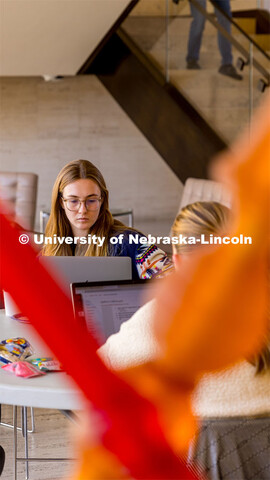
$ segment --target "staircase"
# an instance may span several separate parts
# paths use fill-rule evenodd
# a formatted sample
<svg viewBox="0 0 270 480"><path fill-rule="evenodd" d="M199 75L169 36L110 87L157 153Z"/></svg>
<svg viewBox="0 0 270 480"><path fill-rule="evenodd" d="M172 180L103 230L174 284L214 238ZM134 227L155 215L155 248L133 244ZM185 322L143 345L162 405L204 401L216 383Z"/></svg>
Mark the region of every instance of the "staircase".
<svg viewBox="0 0 270 480"><path fill-rule="evenodd" d="M227 147L250 122L254 110L263 98L263 94L255 87L263 74L269 84L269 58L260 47L252 44L254 58L259 66L259 73L252 65L244 68L242 81L238 81L218 73L220 62L220 55L217 43L217 29L212 23L213 16L207 18L200 58L201 70L186 70L186 48L191 19L188 0L184 0L177 5L170 0L140 0L127 18L105 38L77 72L79 74L95 74L131 119L175 173L183 183L188 177L207 178L209 163L215 154ZM234 56L236 61L240 51L243 58L238 61L243 65L249 56L249 40L244 32L234 27ZM260 35L260 41L265 42L265 33L258 28L258 22L244 15L242 19L238 16L237 21L241 23L241 28L252 31L252 35ZM208 3L208 13L213 13L213 5ZM171 16L166 16L168 9ZM239 0L233 4L240 4Z"/></svg>
<svg viewBox="0 0 270 480"><path fill-rule="evenodd" d="M236 138L241 130L248 125L253 110L259 105L263 98L263 94L257 89L257 83L263 76L253 68L252 78L253 86L250 88L250 73L248 65L243 69L243 81L237 81L219 74L220 56L217 44L217 33L215 28L208 20L206 23L201 50L200 60L201 70L186 70L185 58L187 41L191 18L189 14L188 5L180 5L180 10L169 18L169 36L166 37L165 18L161 15L141 15L128 17L123 25L124 30L132 37L149 56L156 63L164 70L165 64L165 51L166 41L169 45L169 51L168 60L170 81L184 96L225 142L230 143ZM234 18L240 27L253 38L260 47L268 53L270 49L270 35L261 30L262 20L258 21L259 14L256 10L234 13ZM247 38L233 27L233 37L249 52L249 43ZM254 54L259 63L269 71L269 61L258 48L253 48ZM234 60L241 56L237 50L233 47ZM265 26L270 25L265 20Z"/></svg>

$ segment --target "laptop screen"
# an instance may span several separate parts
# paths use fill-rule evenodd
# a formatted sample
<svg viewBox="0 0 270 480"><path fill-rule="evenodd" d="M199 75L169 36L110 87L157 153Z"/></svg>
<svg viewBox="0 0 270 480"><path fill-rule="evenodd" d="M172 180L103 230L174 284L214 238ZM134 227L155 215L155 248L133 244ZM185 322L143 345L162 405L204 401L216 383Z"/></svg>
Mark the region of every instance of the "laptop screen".
<svg viewBox="0 0 270 480"><path fill-rule="evenodd" d="M70 296L70 284L79 282L108 281L117 281L131 279L132 275L131 258L127 257L114 257L110 256L104 257L70 256L43 256L38 259L51 273L66 292Z"/></svg>
<svg viewBox="0 0 270 480"><path fill-rule="evenodd" d="M94 282L77 284L72 284L72 297L75 314L80 319L85 322L87 328L101 344L111 335L119 331L121 324L129 319L140 307L154 296L154 292L153 283L148 280L130 280L128 281Z"/></svg>

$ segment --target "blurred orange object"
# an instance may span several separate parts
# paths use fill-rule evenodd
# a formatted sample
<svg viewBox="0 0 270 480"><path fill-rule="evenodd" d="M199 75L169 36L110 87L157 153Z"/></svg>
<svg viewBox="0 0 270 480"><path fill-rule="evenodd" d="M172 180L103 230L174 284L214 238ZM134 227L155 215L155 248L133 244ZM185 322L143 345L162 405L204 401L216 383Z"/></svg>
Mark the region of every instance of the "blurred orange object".
<svg viewBox="0 0 270 480"><path fill-rule="evenodd" d="M242 235L252 237L252 245L231 244L219 246L213 249L204 249L179 271L165 280L157 291L158 303L158 313L156 317L156 336L163 349L163 356L146 364L123 371L121 375L157 406L167 437L176 451L185 451L196 426L189 407L190 393L201 375L207 371L221 369L259 351L265 340L268 325L267 312L269 301L269 283L270 179L270 127L269 122L270 96L264 106L255 118L252 142L245 136L237 143L232 151L222 155L213 168L217 180L225 182L232 190L234 201L232 209L234 218L230 233L230 237Z"/></svg>
<svg viewBox="0 0 270 480"><path fill-rule="evenodd" d="M270 149L270 127L269 123L270 99L269 97L263 110L255 119L253 132L254 140L250 143L246 135L235 146L234 150L223 155L214 166L215 178L229 185L234 196L233 212L235 217L230 233L231 237L241 234L252 237L252 245L223 245L216 248L202 251L183 267L181 271L164 280L157 293L158 299L158 313L156 317L156 336L163 349L163 356L144 365L122 371L120 375L156 405L165 434L171 445L177 453L185 452L196 427L190 408L190 394L201 375L207 371L221 369L259 350L264 342L267 330L269 255L270 169L269 159ZM88 450L87 445L83 451L82 470L76 480L125 478L129 478L116 460L101 447L96 449Z"/></svg>
<svg viewBox="0 0 270 480"><path fill-rule="evenodd" d="M76 480L121 480L119 479L127 480L131 478L122 465L112 453L105 449L102 445L93 446L82 445L80 453L80 458L79 471L72 476L72 479L76 478Z"/></svg>

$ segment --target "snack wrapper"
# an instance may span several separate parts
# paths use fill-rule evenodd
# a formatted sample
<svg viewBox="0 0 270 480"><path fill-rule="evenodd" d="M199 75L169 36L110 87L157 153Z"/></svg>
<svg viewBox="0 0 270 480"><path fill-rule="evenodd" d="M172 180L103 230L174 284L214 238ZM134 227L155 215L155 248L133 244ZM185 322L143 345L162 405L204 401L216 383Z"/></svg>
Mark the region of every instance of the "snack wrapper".
<svg viewBox="0 0 270 480"><path fill-rule="evenodd" d="M40 371L48 372L49 371L61 371L62 369L61 365L59 361L49 357L43 357L45 358L40 358L32 359L30 360L31 364L32 364L37 367Z"/></svg>
<svg viewBox="0 0 270 480"><path fill-rule="evenodd" d="M20 361L16 362L10 363L2 367L2 369L21 377L28 378L38 376L46 374L45 373L39 370L33 365L30 363L26 361Z"/></svg>
<svg viewBox="0 0 270 480"><path fill-rule="evenodd" d="M12 338L1 341L0 346L0 363L5 365L13 362L22 361L35 352L29 342L25 338L19 337L15 338Z"/></svg>

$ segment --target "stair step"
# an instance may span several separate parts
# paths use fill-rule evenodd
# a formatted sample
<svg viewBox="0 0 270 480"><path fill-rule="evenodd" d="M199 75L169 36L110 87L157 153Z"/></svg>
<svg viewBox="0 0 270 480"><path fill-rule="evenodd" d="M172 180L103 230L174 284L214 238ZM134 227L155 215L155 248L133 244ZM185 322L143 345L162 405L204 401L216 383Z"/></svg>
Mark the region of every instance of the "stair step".
<svg viewBox="0 0 270 480"><path fill-rule="evenodd" d="M228 77L218 74L216 69L194 70L170 70L170 80L186 97L189 101L200 113L213 128L224 138L230 142L234 140L242 129L248 124L249 118L249 84L248 71L244 72L242 81L237 81ZM253 98L254 96L254 108L257 107L264 97L256 88L258 78L257 74L254 78Z"/></svg>
<svg viewBox="0 0 270 480"><path fill-rule="evenodd" d="M234 20L234 22L238 24L239 27L243 29L246 33L251 34L255 34L256 32L256 19L254 18L248 18L236 17L232 19ZM233 30L237 30L235 27Z"/></svg>
<svg viewBox="0 0 270 480"><path fill-rule="evenodd" d="M269 51L270 49L270 35L268 34L252 34L251 36L254 41L265 51Z"/></svg>
<svg viewBox="0 0 270 480"><path fill-rule="evenodd" d="M170 70L170 80L174 82L181 90L189 93L191 98L202 107L211 108L209 107L217 106L221 108L230 106L235 108L248 106L249 98L249 79L248 72L244 73L242 81L238 81L218 73L217 69L203 69L201 70ZM259 77L257 76L253 78L255 86Z"/></svg>
<svg viewBox="0 0 270 480"><path fill-rule="evenodd" d="M258 8L258 1L256 0L235 0L231 2L231 8L232 12L235 11L241 11L253 10Z"/></svg>

